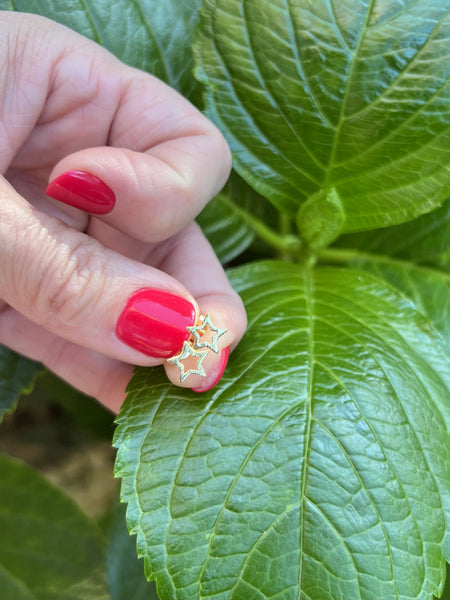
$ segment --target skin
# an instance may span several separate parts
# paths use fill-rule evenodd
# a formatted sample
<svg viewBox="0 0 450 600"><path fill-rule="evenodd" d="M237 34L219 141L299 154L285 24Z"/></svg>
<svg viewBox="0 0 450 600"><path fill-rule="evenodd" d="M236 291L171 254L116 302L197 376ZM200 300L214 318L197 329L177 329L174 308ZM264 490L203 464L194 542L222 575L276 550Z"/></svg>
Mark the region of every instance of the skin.
<svg viewBox="0 0 450 600"><path fill-rule="evenodd" d="M114 333L116 322L131 294L144 286L163 290L188 298L201 313L212 315L215 325L230 330L220 339L221 347L234 348L246 329L246 315L240 299L232 289L221 266L194 220L206 203L220 191L230 173L230 152L220 132L183 97L154 77L127 66L93 42L49 20L31 15L0 12L0 277L0 343L41 362L63 379L115 411L119 410L134 365L155 366L163 362L143 355L120 341ZM84 170L100 178L116 193L117 202L110 215L93 217L45 196L46 185L56 177L69 170ZM170 381L184 387L207 388L216 375L221 356L210 353L204 363L207 378L192 376L180 385L177 367L164 362Z"/></svg>

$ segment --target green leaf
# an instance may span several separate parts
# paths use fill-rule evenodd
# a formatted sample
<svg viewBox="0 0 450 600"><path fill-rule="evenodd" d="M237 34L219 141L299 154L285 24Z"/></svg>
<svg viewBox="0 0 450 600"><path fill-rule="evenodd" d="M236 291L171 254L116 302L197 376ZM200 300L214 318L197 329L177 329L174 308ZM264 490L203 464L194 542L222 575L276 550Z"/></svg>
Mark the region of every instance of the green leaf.
<svg viewBox="0 0 450 600"><path fill-rule="evenodd" d="M342 236L336 245L343 247L354 247L366 252L399 259L405 261L409 261L417 265L427 266L448 273L450 269L450 199L447 199L439 209L414 220L395 227L377 230L369 233L362 233Z"/></svg>
<svg viewBox="0 0 450 600"><path fill-rule="evenodd" d="M222 264L226 264L241 254L250 246L254 239L254 232L250 225L243 220L236 209L234 204L226 194L220 194L209 203L198 217L197 221L211 244L217 256Z"/></svg>
<svg viewBox="0 0 450 600"><path fill-rule="evenodd" d="M294 218L301 204L320 191L326 196L333 187L339 193L346 215L345 232L364 230L404 222L439 206L449 193L448 165L449 100L449 6L446 0L386 1L364 0L287 0L205 0L201 15L201 23L195 45L196 75L207 86L206 101L208 114L223 131L233 151L236 169L255 189Z"/></svg>
<svg viewBox="0 0 450 600"><path fill-rule="evenodd" d="M115 443L118 448L116 474L122 477L122 497L128 503L127 518L150 577L156 578L161 598L307 599L428 599L443 586L444 557L449 557L449 395L448 382L449 365L439 338L410 302L373 276L343 269L323 268L311 271L283 262L270 261L239 268L231 272L231 281L244 300L249 318L248 332L232 355L223 378L213 390L200 396L166 384L163 372L139 368L129 387L129 395L118 418Z"/></svg>
<svg viewBox="0 0 450 600"><path fill-rule="evenodd" d="M433 325L441 334L449 354L450 351L450 203L448 199L441 208L410 222L394 227L371 232L344 236L338 241L339 249L331 249L322 254L323 258L347 259L348 264L376 274L396 287L412 299L421 312L429 318Z"/></svg>
<svg viewBox="0 0 450 600"><path fill-rule="evenodd" d="M125 522L125 507L122 503L115 509L108 537L106 556L108 582L112 600L158 600L154 583L147 581L144 572L144 562L136 557L136 541L135 536L130 536Z"/></svg>
<svg viewBox="0 0 450 600"><path fill-rule="evenodd" d="M297 216L297 223L298 229L303 240L312 251L317 251L328 246L332 242L339 236L344 228L345 222L345 214L340 197L335 189L331 189L326 195L321 191L313 195L301 206Z"/></svg>
<svg viewBox="0 0 450 600"><path fill-rule="evenodd" d="M200 94L198 84L191 74L193 59L191 49L192 35L198 20L201 0L14 0L14 10L35 13L52 19L94 40L109 50L125 63L153 74L171 85L193 101L198 103Z"/></svg>
<svg viewBox="0 0 450 600"><path fill-rule="evenodd" d="M99 572L102 565L103 555L102 541L95 525L78 508L71 500L30 467L0 454L0 590L8 594L1 598L23 600L102 600L108 598L105 585Z"/></svg>
<svg viewBox="0 0 450 600"><path fill-rule="evenodd" d="M14 352L3 346L0 346L0 422L5 414L13 411L16 407L19 396L23 393L29 393L32 391L37 374L42 370L42 366Z"/></svg>
<svg viewBox="0 0 450 600"><path fill-rule="evenodd" d="M216 254L223 264L228 263L248 249L255 239L255 230L251 223L255 217L263 219L270 218L272 222L278 217L273 208L265 199L260 196L233 171L227 183L219 195L210 202L198 217L197 221L213 247Z"/></svg>

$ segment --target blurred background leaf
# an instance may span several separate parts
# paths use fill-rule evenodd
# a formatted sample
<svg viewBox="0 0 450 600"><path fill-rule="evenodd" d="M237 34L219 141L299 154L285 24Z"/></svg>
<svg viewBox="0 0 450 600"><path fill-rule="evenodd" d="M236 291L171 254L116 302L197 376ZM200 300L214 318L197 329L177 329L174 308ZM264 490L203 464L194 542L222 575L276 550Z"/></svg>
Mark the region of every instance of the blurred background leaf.
<svg viewBox="0 0 450 600"><path fill-rule="evenodd" d="M42 371L42 366L37 363L17 354L4 346L0 346L0 424L4 415L13 411L16 407L19 396L24 393L30 393L34 387L34 383L38 373Z"/></svg>
<svg viewBox="0 0 450 600"><path fill-rule="evenodd" d="M69 498L26 464L0 454L0 590L6 590L12 595L3 597L28 600L105 600L109 598L103 572L103 542L99 531L93 521L89 520Z"/></svg>

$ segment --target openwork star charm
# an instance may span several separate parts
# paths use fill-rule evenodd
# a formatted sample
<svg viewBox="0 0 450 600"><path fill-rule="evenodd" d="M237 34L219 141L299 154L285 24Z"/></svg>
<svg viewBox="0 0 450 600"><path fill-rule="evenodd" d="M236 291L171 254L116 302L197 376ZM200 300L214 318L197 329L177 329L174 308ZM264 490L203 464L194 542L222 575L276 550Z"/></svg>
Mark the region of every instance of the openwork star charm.
<svg viewBox="0 0 450 600"><path fill-rule="evenodd" d="M214 326L209 315L206 315L204 318L200 317L200 324L193 326L188 326L187 329L194 339L193 346L196 349L207 348L212 350L216 353L218 353L218 339L228 331L227 329L222 329ZM200 340L206 336L211 339L210 341ZM212 335L212 338L209 334L209 331Z"/></svg>
<svg viewBox="0 0 450 600"><path fill-rule="evenodd" d="M177 366L180 371L180 382L182 382L190 375L199 375L205 378L206 374L202 364L202 363L209 351L197 351L190 345L188 341L184 341L182 351L178 354L168 359L168 362ZM192 359L197 359L195 363L195 368L186 368L182 361L188 361L192 362Z"/></svg>

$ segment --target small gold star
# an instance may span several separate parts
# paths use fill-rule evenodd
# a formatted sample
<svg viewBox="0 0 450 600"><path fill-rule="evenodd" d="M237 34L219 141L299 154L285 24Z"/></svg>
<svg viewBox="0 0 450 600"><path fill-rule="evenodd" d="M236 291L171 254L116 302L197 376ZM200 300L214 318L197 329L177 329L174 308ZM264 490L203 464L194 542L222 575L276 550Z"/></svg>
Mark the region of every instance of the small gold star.
<svg viewBox="0 0 450 600"><path fill-rule="evenodd" d="M204 348L208 348L212 350L216 353L218 353L218 339L228 331L227 329L222 329L215 327L211 321L210 316L206 315L199 325L192 326L188 326L187 330L192 334L195 339L194 344L194 348L199 349ZM200 341L200 338L207 333L207 328L214 334L210 342L206 341Z"/></svg>
<svg viewBox="0 0 450 600"><path fill-rule="evenodd" d="M182 382L191 374L195 375L206 376L202 363L209 351L197 351L186 341L184 341L182 351L178 354L166 360L180 369L180 382ZM198 359L196 363L196 368L190 368L186 369L183 361L191 358Z"/></svg>

